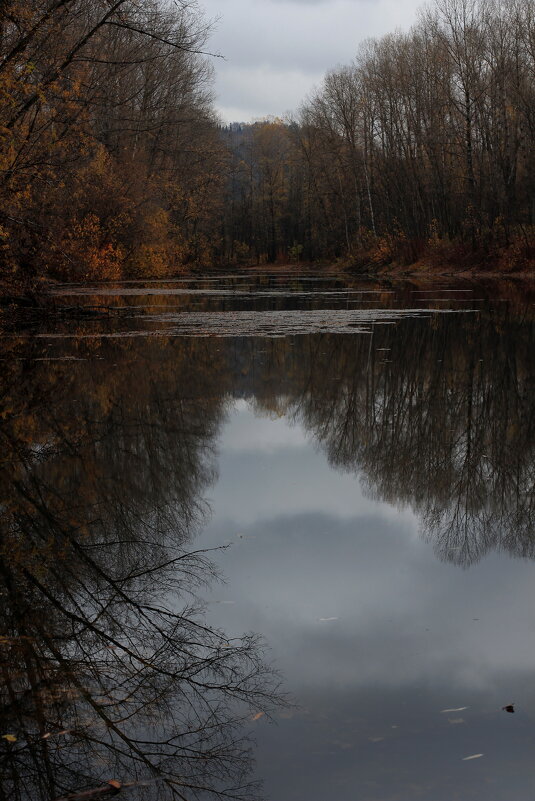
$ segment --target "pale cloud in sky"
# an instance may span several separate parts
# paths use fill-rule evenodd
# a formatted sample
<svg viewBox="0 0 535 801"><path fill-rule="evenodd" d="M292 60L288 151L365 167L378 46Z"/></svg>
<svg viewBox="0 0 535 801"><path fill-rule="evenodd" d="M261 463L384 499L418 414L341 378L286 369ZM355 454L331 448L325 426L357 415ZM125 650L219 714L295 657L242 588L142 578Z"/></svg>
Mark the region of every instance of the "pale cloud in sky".
<svg viewBox="0 0 535 801"><path fill-rule="evenodd" d="M226 59L215 59L215 90L217 97L216 106L224 121L248 121L268 115L281 116L287 112L295 111L310 92L319 85L326 70L351 61L363 40L400 29L406 30L415 22L417 9L422 6L422 0L199 0L208 19L216 20L210 43L210 50L221 53Z"/></svg>

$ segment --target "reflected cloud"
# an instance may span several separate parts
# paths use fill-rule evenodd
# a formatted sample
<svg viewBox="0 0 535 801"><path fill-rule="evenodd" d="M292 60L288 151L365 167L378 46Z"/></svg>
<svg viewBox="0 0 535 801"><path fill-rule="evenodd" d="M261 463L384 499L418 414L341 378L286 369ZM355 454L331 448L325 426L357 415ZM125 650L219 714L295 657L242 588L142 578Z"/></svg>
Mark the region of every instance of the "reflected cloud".
<svg viewBox="0 0 535 801"><path fill-rule="evenodd" d="M279 448L263 447L237 451L233 448L221 453L220 467L221 473L219 481L209 493L209 503L222 519L228 519L228 529L232 533L233 527L254 524L257 520L271 519L275 508L278 514L294 514L304 511L331 512L335 517L350 518L356 514L377 509L379 503L364 496L358 480L355 476L333 472L328 466L323 455L317 458L317 450L313 443L302 444L303 433L298 427L297 446L293 447L290 440ZM400 513L386 505L383 509L384 515L404 519L414 519L409 511Z"/></svg>
<svg viewBox="0 0 535 801"><path fill-rule="evenodd" d="M254 634L232 637L206 624L199 593L217 577L209 554L190 545L191 537L206 520L207 509L202 494L215 478L214 443L225 413L224 397L210 389L219 372L203 373L191 365L191 348L170 346L163 355L159 344L114 351L115 363L90 362L25 364L13 359L6 367L0 398L2 458L0 469L0 595L2 599L0 678L1 737L0 742L0 797L25 801L49 801L93 790L100 797L122 787L141 801L230 797L239 801L256 797L259 787L250 777L252 754L248 734L252 715L271 712L282 702L273 670L265 663L262 640Z"/></svg>
<svg viewBox="0 0 535 801"><path fill-rule="evenodd" d="M504 569L503 560L493 556L472 571L468 583L463 573L436 560L430 546L412 536L410 526L388 521L378 515L342 520L323 514L305 514L264 520L244 529L244 540L221 556L220 563L227 578L234 603L231 611L219 608L210 610L216 623L231 627L264 631L269 641L280 643L277 661L292 686L321 687L328 675L331 686L352 691L370 686L398 688L420 684L448 686L457 693L491 691L504 673L527 673L535 662L535 641L525 641L524 633L530 626L533 595L533 568L529 562L513 561L507 567L507 605L498 591ZM217 522L217 515L202 537L210 544L221 541L228 524ZM321 618L337 618L321 626Z"/></svg>
<svg viewBox="0 0 535 801"><path fill-rule="evenodd" d="M243 736L253 725L262 747L259 771L269 773L267 796L285 801L336 798L451 800L462 791L463 801L527 800L532 768L531 734L535 713L533 625L534 485L533 309L516 288L507 302L484 304L478 314L405 316L397 311L415 308L413 292L374 294L369 308L382 304L394 324L374 327L364 336L327 333L291 337L109 338L116 328L131 331L131 318L63 321L69 340L11 337L2 341L0 500L3 664L0 703L9 740L0 740L3 792L6 799L50 799L118 777L154 784L133 789L135 801L173 796L173 778L187 799L228 792L243 800L256 788L249 783L250 752ZM274 732L265 719L278 700L260 641L242 631L261 631L274 647L270 659L281 668L303 707L283 716ZM228 311L248 302L201 296L185 301L180 313ZM234 542L232 548L212 555L230 583L209 591L216 571L205 553L192 553L194 535L203 548ZM288 289L281 298L264 298L265 309L297 310L289 288L301 282L279 276L271 283ZM137 326L157 297L136 296ZM325 297L310 303L328 317ZM503 704L515 702L515 716L502 712ZM197 596L210 597L206 612Z"/></svg>
<svg viewBox="0 0 535 801"><path fill-rule="evenodd" d="M246 400L237 400L230 411L230 420L223 430L221 438L219 442L221 449L228 453L244 453L248 452L272 454L277 451L307 447L307 437L298 425L293 425L286 419L275 415L273 418L266 418L265 415L255 414L251 405Z"/></svg>

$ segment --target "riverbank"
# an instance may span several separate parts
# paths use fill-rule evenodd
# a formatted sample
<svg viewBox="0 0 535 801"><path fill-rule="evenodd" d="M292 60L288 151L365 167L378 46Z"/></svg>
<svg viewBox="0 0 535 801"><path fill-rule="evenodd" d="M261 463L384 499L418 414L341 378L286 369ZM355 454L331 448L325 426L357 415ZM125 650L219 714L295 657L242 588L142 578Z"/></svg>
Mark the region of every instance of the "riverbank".
<svg viewBox="0 0 535 801"><path fill-rule="evenodd" d="M488 279L497 280L535 280L535 260L531 266L516 270L504 271L492 265L487 268L480 264L471 268L465 265L454 266L450 265L437 266L426 260L421 260L409 265L396 262L380 266L369 263L364 265L357 265L343 261L327 263L304 262L298 263L282 262L274 264L253 265L245 267L234 267L216 268L217 272L222 274L248 272L283 274L294 271L298 275L307 272L319 272L331 275L346 275L353 278L358 277L364 280L387 280L424 278L430 281L448 279L474 280L475 281ZM194 275L201 275L202 271L196 271Z"/></svg>
<svg viewBox="0 0 535 801"><path fill-rule="evenodd" d="M357 254L350 262L349 269L356 272L367 272L371 270L379 274L403 273L409 275L424 273L440 276L454 276L465 275L487 277L491 275L498 277L513 276L535 276L535 246L532 236L516 234L507 244L490 243L482 241L473 245L459 240L432 239L424 243L395 236L387 236L375 241L372 247Z"/></svg>
<svg viewBox="0 0 535 801"><path fill-rule="evenodd" d="M498 269L494 263L486 267L480 263L470 267L465 264L456 266L449 264L438 266L423 259L409 265L396 262L386 265L367 264L355 265L344 260L331 262L289 262L283 261L271 264L229 265L215 265L210 268L190 267L164 275L139 277L128 275L112 280L79 280L63 281L52 278L0 279L0 309L4 311L12 305L30 308L47 308L54 299L53 288L72 282L78 286L92 286L103 283L120 283L127 281L151 282L157 280L162 282L213 275L227 276L231 275L264 274L278 275L294 273L297 278L308 273L345 276L349 279L357 278L366 281L418 281L423 279L427 282L448 279L468 281L530 281L535 279L535 263L522 269L506 271Z"/></svg>

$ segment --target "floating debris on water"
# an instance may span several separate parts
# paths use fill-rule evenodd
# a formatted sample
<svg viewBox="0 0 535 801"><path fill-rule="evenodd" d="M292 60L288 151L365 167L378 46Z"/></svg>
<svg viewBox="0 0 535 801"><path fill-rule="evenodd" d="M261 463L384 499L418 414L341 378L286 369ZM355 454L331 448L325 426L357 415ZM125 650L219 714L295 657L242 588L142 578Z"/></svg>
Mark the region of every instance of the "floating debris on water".
<svg viewBox="0 0 535 801"><path fill-rule="evenodd" d="M53 339L117 339L137 337L171 337L175 336L214 337L252 336L273 338L317 333L356 334L372 334L374 325L393 325L402 320L410 318L427 318L440 314L463 314L467 311L407 308L409 309L387 309L373 308L367 309L278 310L264 311L247 310L223 312L178 312L144 315L138 319L144 324L158 324L158 328L141 328L123 331L97 331L89 333L59 333L55 332L34 334L36 338Z"/></svg>

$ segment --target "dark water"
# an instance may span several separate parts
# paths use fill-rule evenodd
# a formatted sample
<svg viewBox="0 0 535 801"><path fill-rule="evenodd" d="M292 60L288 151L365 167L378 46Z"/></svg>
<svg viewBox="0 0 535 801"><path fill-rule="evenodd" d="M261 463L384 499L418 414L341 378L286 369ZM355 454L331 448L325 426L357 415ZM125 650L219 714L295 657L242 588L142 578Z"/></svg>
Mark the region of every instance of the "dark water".
<svg viewBox="0 0 535 801"><path fill-rule="evenodd" d="M125 798L248 798L259 780L269 801L455 801L527 801L533 798L535 731L535 498L534 293L531 285L377 285L313 275L246 275L57 289L58 315L46 321L32 319L1 336L1 525L2 661L0 755L1 799L54 799L119 780ZM243 736L256 739L251 753Z"/></svg>

